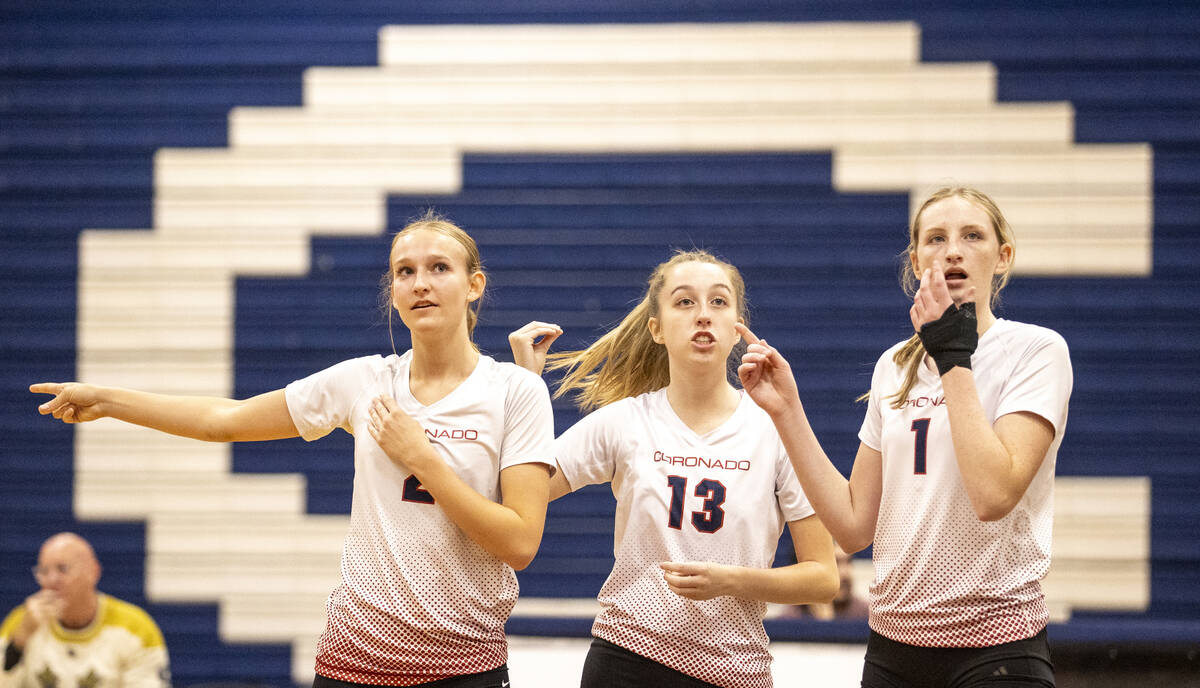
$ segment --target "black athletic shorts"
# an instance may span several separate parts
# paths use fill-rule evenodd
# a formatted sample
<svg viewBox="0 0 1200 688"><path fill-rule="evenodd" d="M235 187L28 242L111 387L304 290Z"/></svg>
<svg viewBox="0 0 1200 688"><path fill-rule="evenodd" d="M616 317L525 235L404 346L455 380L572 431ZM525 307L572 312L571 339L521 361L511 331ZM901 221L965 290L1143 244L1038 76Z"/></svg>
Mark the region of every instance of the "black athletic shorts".
<svg viewBox="0 0 1200 688"><path fill-rule="evenodd" d="M720 688L714 685L695 678L599 638L594 638L585 660L580 687L585 688Z"/></svg>
<svg viewBox="0 0 1200 688"><path fill-rule="evenodd" d="M489 671L473 674L452 677L419 684L423 688L510 688L507 665L505 664ZM313 682L313 688L358 688L371 685L341 681L325 677L317 674Z"/></svg>
<svg viewBox="0 0 1200 688"><path fill-rule="evenodd" d="M891 640L871 630L869 637L861 684L862 688L1054 688L1055 684L1045 628L1036 635L1030 638L984 648L939 648L914 646Z"/></svg>

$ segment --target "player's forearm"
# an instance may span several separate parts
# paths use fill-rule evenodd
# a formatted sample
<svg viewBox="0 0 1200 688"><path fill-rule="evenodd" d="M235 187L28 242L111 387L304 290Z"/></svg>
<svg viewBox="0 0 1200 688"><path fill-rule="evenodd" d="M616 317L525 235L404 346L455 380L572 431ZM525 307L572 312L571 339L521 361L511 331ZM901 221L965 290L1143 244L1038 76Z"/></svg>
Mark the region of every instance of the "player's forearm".
<svg viewBox="0 0 1200 688"><path fill-rule="evenodd" d="M283 390L276 390L243 400L212 397L165 395L120 388L100 388L98 405L102 415L167 433L204 441L222 442L270 440L297 436L298 432L288 410Z"/></svg>
<svg viewBox="0 0 1200 688"><path fill-rule="evenodd" d="M838 590L839 582L835 567L814 561L807 561L787 566L763 569L743 567L730 567L730 577L729 594L736 597L780 604L822 603L831 601Z"/></svg>
<svg viewBox="0 0 1200 688"><path fill-rule="evenodd" d="M849 482L830 461L820 445L808 421L801 404L798 402L784 413L772 419L806 496L815 511L835 539L847 551L857 551L869 545L873 538L874 522L859 513L864 505L856 505Z"/></svg>
<svg viewBox="0 0 1200 688"><path fill-rule="evenodd" d="M1006 516L1021 498L1023 490L1015 476L1013 458L985 416L971 370L957 366L941 377L950 424L952 441L963 483L976 515L983 521L995 520Z"/></svg>
<svg viewBox="0 0 1200 688"><path fill-rule="evenodd" d="M434 497L436 506L440 507L451 521L463 530L465 534L491 554L518 571L524 568L532 561L540 545L544 527L545 508L538 514L523 516L508 506L491 501L466 484L449 466L439 459L421 470L417 476L425 490Z"/></svg>
<svg viewBox="0 0 1200 688"><path fill-rule="evenodd" d="M228 432L219 421L223 412L228 414L237 402L232 400L213 397L174 396L113 387L97 388L98 404L101 415L172 434L207 441L228 441Z"/></svg>

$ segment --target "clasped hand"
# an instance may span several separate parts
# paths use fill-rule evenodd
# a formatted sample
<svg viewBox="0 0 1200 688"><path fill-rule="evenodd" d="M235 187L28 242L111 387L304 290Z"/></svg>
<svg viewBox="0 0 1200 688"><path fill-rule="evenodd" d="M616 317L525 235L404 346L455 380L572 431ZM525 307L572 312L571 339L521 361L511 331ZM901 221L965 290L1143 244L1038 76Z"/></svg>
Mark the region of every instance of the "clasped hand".
<svg viewBox="0 0 1200 688"><path fill-rule="evenodd" d="M397 402L390 395L380 395L371 402L367 427L369 432L388 457L397 467L420 475L441 458L434 450L420 424L400 408Z"/></svg>
<svg viewBox="0 0 1200 688"><path fill-rule="evenodd" d="M707 600L720 596L730 594L729 567L709 562L661 562L659 565L663 572L664 579L671 591L680 596L694 600Z"/></svg>
<svg viewBox="0 0 1200 688"><path fill-rule="evenodd" d="M23 648L31 636L41 627L50 625L59 619L65 609L65 602L61 596L51 590L42 589L26 598L25 603L26 612L21 625L17 627L11 640L19 648Z"/></svg>

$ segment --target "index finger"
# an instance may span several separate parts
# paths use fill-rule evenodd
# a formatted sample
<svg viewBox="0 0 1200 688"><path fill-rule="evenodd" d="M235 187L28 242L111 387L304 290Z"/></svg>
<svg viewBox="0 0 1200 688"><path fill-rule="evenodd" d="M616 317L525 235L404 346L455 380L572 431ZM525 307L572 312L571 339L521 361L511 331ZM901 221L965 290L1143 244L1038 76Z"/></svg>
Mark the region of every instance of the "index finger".
<svg viewBox="0 0 1200 688"><path fill-rule="evenodd" d="M45 382L32 384L28 388L30 392L35 393L50 394L55 395L61 392L63 388L63 383L56 383Z"/></svg>
<svg viewBox="0 0 1200 688"><path fill-rule="evenodd" d="M754 344L759 343L760 339L743 323L735 323L734 326L736 331L746 340L747 344Z"/></svg>

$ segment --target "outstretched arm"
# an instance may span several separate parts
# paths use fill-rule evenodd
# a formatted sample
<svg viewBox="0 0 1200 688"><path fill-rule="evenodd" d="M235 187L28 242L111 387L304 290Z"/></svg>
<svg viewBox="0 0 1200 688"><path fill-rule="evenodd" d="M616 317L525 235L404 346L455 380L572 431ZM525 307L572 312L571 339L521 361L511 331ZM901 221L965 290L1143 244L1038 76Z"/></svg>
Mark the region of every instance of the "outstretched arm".
<svg viewBox="0 0 1200 688"><path fill-rule="evenodd" d="M769 568L755 568L703 562L664 562L660 564L667 584L673 592L689 599L704 600L723 595L782 604L822 603L831 601L839 589L839 580L830 535L816 515L788 523L798 562L788 566Z"/></svg>
<svg viewBox="0 0 1200 688"><path fill-rule="evenodd" d="M967 494L977 516L984 521L997 520L1007 515L1021 499L1039 469L1054 438L1054 426L1045 418L1030 412L1008 413L990 424L984 412L969 359L975 344L967 331L962 339L970 341L965 344L943 338L938 344L949 344L949 362L935 345L926 344L930 354L938 362L946 404L957 462ZM926 341L929 330L947 323L956 316L975 327L975 318L962 318L950 295L940 263L935 261L933 269L924 272L910 315L914 328ZM961 353L955 360L954 352L969 348L964 362ZM974 302L973 288L964 303Z"/></svg>
<svg viewBox="0 0 1200 688"><path fill-rule="evenodd" d="M850 479L846 479L831 462L821 447L806 417L790 367L780 353L741 324L736 326L749 345L738 372L744 388L753 400L771 416L806 496L833 536L848 553L867 547L873 540L882 489L882 459L879 452L861 444L856 456Z"/></svg>
<svg viewBox="0 0 1200 688"><path fill-rule="evenodd" d="M64 383L40 383L29 386L31 393L50 394L54 397L39 406L39 413L52 416L66 423L79 423L107 417L198 440L221 442L266 440L294 437L299 435L288 410L283 390L272 391L244 400L207 397L165 395L126 389L68 382Z"/></svg>
<svg viewBox="0 0 1200 688"><path fill-rule="evenodd" d="M390 396L381 396L372 401L368 430L391 461L401 468L412 472L446 515L474 541L496 557L518 570L527 567L540 547L550 489L550 467L540 463L528 463L511 466L500 471L501 503L493 502L468 485L442 458L433 447L419 424L402 410Z"/></svg>

